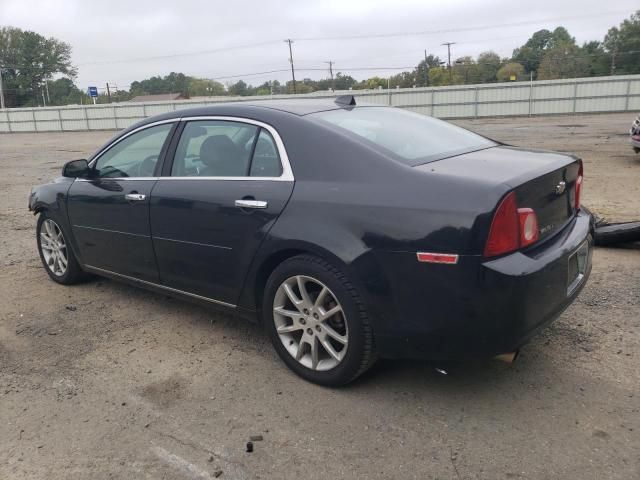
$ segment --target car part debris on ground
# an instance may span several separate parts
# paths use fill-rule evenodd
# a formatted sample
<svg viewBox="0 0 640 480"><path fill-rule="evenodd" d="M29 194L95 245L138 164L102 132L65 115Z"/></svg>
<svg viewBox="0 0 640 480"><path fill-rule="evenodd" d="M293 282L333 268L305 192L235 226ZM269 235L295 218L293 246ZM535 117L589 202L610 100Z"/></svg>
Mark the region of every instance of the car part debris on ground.
<svg viewBox="0 0 640 480"><path fill-rule="evenodd" d="M594 219L593 230L594 239L596 246L610 246L622 243L628 243L640 241L640 221L625 222L619 223L610 223L604 218L592 213Z"/></svg>

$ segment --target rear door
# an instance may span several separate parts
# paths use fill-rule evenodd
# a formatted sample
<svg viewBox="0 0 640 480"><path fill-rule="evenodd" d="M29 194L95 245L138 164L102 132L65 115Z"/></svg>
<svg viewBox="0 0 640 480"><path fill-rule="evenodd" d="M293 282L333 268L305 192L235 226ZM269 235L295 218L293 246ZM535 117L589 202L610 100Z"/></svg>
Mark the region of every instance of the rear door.
<svg viewBox="0 0 640 480"><path fill-rule="evenodd" d="M71 225L84 265L152 282L158 282L158 274L150 235L149 212L149 198L159 172L161 158L168 145L175 122L144 127L116 141L93 162L94 174L90 179L76 179L68 192L68 211Z"/></svg>
<svg viewBox="0 0 640 480"><path fill-rule="evenodd" d="M179 141L175 141L172 166L156 183L151 196L150 216L152 236L161 282L166 286L205 297L222 303L235 305L247 270L259 245L285 206L293 190L293 177L282 141L273 127L252 120L209 117L186 119Z"/></svg>

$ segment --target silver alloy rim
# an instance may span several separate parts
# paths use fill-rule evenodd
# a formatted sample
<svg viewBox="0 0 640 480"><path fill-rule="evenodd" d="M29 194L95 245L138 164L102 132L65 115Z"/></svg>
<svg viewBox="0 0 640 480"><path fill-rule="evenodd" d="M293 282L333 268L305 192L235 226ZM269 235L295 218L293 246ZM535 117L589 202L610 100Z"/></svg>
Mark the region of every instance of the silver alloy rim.
<svg viewBox="0 0 640 480"><path fill-rule="evenodd" d="M319 281L311 277L299 275L287 278L276 291L273 306L273 316L276 330L282 343L291 356L304 366L317 371L328 371L339 365L344 358L348 348L348 328L344 312L341 305L331 290Z"/></svg>
<svg viewBox="0 0 640 480"><path fill-rule="evenodd" d="M63 234L59 226L53 220L47 219L42 223L40 234L40 245L46 267L56 276L63 276L67 270L68 262L67 248Z"/></svg>

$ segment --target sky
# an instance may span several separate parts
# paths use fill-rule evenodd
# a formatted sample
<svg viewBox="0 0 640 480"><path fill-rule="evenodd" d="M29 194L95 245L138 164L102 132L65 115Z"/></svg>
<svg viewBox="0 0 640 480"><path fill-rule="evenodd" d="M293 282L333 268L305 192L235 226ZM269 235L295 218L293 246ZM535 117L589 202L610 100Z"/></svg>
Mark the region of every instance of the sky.
<svg viewBox="0 0 640 480"><path fill-rule="evenodd" d="M186 0L110 0L106 2L71 0L0 0L0 26L11 26L58 38L72 45L74 63L78 68L76 83L82 90L91 85L104 89L106 83L126 90L131 82L175 71L198 77L219 79L224 84L241 79L256 86L270 79L290 80L288 45L283 40L291 38L297 78L328 78L328 61L334 61L334 72L343 72L359 80L375 75L384 76L413 68L424 56L424 50L446 60L447 48L441 43L452 42L452 59L492 50L506 58L538 29L565 26L578 42L602 39L610 27L618 24L640 7L636 0L538 0L531 2L508 0L294 0L251 1L247 0L206 1Z"/></svg>

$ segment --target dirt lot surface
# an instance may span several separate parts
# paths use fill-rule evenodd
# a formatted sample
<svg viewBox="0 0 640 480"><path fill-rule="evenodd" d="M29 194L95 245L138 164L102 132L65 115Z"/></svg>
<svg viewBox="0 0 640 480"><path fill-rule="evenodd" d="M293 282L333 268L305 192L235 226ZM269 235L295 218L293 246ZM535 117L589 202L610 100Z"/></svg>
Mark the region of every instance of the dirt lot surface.
<svg viewBox="0 0 640 480"><path fill-rule="evenodd" d="M403 479L640 479L640 247L595 250L592 279L573 306L523 350L519 361L512 366L493 361L447 366L449 374L443 377L425 362L382 361L351 387L332 390L306 383L289 372L278 359L260 328L186 303L102 279L70 288L50 282L41 265L35 247L35 219L26 209L29 188L58 174L63 161L88 155L114 132L86 133L0 135L0 414L0 478L93 479L121 478L204 479L392 478ZM640 155L633 154L625 137L633 115L497 119L457 122L489 136L518 145L573 152L584 158L586 174L584 204L613 221L640 218ZM252 453L245 453L245 444L251 435L263 435Z"/></svg>

